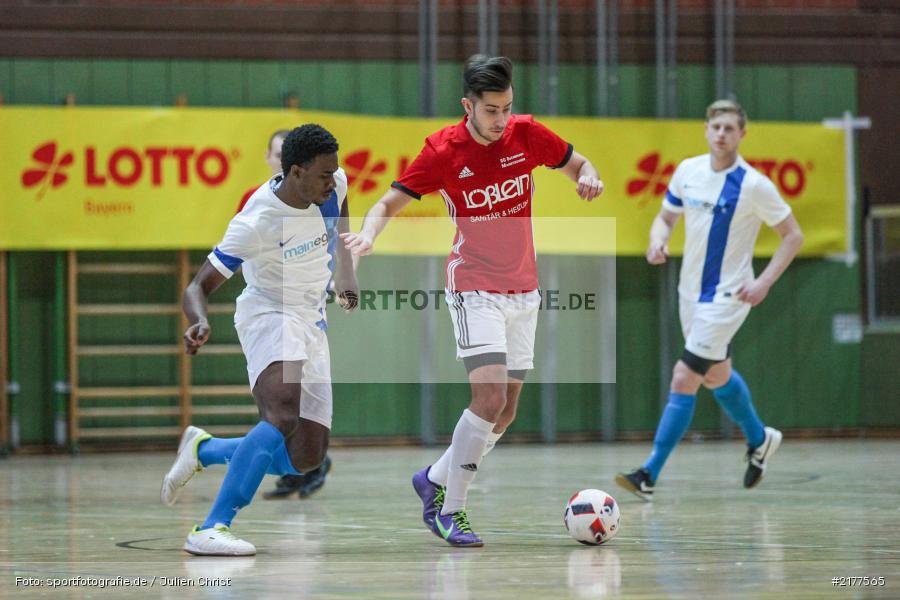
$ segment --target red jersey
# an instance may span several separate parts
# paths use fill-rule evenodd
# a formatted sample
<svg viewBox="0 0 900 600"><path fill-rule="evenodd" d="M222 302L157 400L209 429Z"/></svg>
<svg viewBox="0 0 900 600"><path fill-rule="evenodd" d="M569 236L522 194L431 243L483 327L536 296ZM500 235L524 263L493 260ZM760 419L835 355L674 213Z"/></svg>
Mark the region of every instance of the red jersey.
<svg viewBox="0 0 900 600"><path fill-rule="evenodd" d="M243 209L245 205L250 198L256 191L258 188L258 186L250 189L245 193L240 202L237 208L236 213L240 213Z"/></svg>
<svg viewBox="0 0 900 600"><path fill-rule="evenodd" d="M539 288L531 219L533 190L532 170L541 165L556 168L566 166L574 148L529 115L512 115L500 140L486 146L475 141L466 127L466 119L456 125L447 127L429 136L420 154L392 186L417 199L426 194L440 190L457 231L446 265L446 286L449 291L487 291L499 293L523 293Z"/></svg>

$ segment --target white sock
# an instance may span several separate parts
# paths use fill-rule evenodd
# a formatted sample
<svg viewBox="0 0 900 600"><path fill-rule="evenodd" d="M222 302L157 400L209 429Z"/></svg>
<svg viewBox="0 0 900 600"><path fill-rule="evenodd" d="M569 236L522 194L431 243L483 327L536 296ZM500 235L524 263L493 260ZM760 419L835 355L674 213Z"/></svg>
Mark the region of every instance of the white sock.
<svg viewBox="0 0 900 600"><path fill-rule="evenodd" d="M452 457L452 443L437 461L433 464L428 472L428 479L433 483L442 486L446 486ZM505 432L497 433L492 431L487 438L487 444L483 453L482 460L491 451Z"/></svg>
<svg viewBox="0 0 900 600"><path fill-rule="evenodd" d="M433 483L442 486L446 486L451 462L453 447L451 443L439 459L431 467L428 472L428 479Z"/></svg>
<svg viewBox="0 0 900 600"><path fill-rule="evenodd" d="M452 451L447 479L447 488L441 515L447 515L464 509L469 485L474 479L486 449L494 424L482 419L466 408L455 429L450 450Z"/></svg>
<svg viewBox="0 0 900 600"><path fill-rule="evenodd" d="M486 457L489 452L494 448L496 444L505 432L498 433L492 432L488 436L487 440L487 444L484 451L482 458Z"/></svg>

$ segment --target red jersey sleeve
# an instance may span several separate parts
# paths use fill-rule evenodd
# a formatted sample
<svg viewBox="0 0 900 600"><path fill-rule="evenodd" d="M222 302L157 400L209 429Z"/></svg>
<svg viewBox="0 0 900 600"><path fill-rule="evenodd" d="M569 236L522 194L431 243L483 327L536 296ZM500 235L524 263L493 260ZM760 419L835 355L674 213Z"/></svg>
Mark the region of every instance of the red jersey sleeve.
<svg viewBox="0 0 900 600"><path fill-rule="evenodd" d="M419 154L398 179L392 183L392 187L416 199L421 199L421 196L434 192L442 188L441 169L438 162L437 153L431 144L427 142Z"/></svg>
<svg viewBox="0 0 900 600"><path fill-rule="evenodd" d="M532 154L539 163L548 167L556 169L564 167L572 156L573 146L565 141L547 127L536 121L532 121L528 131L528 143Z"/></svg>
<svg viewBox="0 0 900 600"><path fill-rule="evenodd" d="M255 192L257 188L254 187L248 190L244 195L240 201L235 214L240 213L250 198Z"/></svg>

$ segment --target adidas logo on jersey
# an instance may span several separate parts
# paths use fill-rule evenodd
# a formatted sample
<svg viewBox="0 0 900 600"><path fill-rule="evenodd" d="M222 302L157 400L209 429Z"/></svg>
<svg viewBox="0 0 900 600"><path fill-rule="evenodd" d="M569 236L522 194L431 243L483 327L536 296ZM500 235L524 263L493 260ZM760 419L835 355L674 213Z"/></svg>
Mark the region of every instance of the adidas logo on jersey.
<svg viewBox="0 0 900 600"><path fill-rule="evenodd" d="M465 165L461 171L460 171L459 175L459 179L474 176L474 173L466 166Z"/></svg>

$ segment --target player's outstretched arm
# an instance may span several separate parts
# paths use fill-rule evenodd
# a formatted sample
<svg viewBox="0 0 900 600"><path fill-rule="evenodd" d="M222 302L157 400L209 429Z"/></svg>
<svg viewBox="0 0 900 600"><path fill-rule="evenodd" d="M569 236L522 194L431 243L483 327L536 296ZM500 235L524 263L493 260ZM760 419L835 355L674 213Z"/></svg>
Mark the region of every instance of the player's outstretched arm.
<svg viewBox="0 0 900 600"><path fill-rule="evenodd" d="M649 245L646 254L647 261L652 265L657 265L665 263L669 254L668 242L680 215L677 213L662 208L655 218L651 227Z"/></svg>
<svg viewBox="0 0 900 600"><path fill-rule="evenodd" d="M225 282L226 278L207 260L201 267L198 273L184 291L182 307L190 325L184 334L185 352L190 355L196 354L200 346L206 343L210 335L211 331L208 321L208 297Z"/></svg>
<svg viewBox="0 0 900 600"><path fill-rule="evenodd" d="M604 189L604 185L596 169L588 159L576 151L573 151L572 155L567 163L561 170L569 178L576 182L576 192L584 200L590 201L602 194Z"/></svg>
<svg viewBox="0 0 900 600"><path fill-rule="evenodd" d="M355 255L360 256L371 254L374 246L374 241L384 228L389 220L403 209L413 198L395 188L391 188L381 198L367 213L359 233L342 233L340 236L344 242L346 249Z"/></svg>
<svg viewBox="0 0 900 600"><path fill-rule="evenodd" d="M755 279L745 282L737 292L738 299L756 306L764 300L771 288L784 272L796 256L802 246L804 238L800 227L795 217L791 214L772 228L780 235L781 241L775 253L762 273Z"/></svg>

